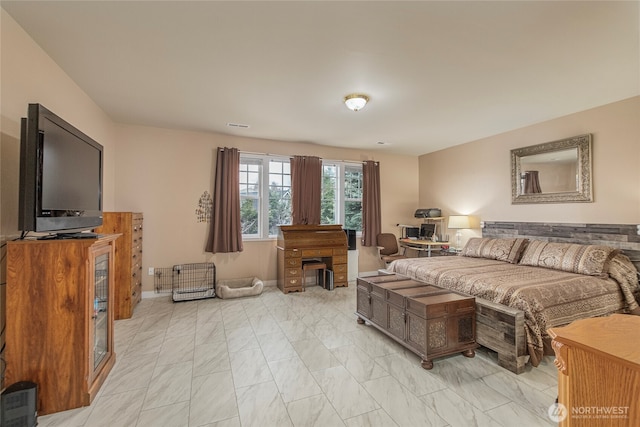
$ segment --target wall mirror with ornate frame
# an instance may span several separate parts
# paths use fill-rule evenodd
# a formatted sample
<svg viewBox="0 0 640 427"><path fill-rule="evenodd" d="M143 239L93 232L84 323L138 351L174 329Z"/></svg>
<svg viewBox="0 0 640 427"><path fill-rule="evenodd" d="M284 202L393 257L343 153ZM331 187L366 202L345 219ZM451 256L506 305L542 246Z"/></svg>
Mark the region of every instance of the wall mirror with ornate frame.
<svg viewBox="0 0 640 427"><path fill-rule="evenodd" d="M516 149L511 150L511 168L512 204L534 203L593 202L592 185L592 142L591 133L574 137Z"/></svg>

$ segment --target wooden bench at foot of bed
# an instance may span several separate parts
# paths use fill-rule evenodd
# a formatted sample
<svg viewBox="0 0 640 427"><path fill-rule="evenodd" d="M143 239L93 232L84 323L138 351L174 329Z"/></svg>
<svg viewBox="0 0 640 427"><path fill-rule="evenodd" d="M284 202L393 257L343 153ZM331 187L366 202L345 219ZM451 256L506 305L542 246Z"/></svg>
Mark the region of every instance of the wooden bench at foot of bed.
<svg viewBox="0 0 640 427"><path fill-rule="evenodd" d="M497 352L499 365L517 374L522 373L529 358L527 351L524 321L524 312L517 309L476 297L476 342L481 345Z"/></svg>

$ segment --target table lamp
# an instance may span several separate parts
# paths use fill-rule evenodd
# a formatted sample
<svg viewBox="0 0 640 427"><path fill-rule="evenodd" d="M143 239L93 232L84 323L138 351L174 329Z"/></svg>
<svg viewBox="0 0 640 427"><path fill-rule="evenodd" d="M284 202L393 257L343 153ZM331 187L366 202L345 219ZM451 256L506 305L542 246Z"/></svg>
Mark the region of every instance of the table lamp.
<svg viewBox="0 0 640 427"><path fill-rule="evenodd" d="M465 215L450 215L449 217L447 229L456 229L456 247L455 249L458 253L461 249L460 245L461 241L461 229L466 229L470 228L469 216Z"/></svg>

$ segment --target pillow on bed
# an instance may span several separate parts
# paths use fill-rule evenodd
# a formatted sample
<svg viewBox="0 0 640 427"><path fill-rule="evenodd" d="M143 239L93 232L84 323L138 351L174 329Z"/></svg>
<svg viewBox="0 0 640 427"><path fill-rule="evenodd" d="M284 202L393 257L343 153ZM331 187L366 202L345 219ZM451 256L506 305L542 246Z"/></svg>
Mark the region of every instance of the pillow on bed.
<svg viewBox="0 0 640 427"><path fill-rule="evenodd" d="M588 275L597 276L606 276L609 262L619 251L611 247L599 245L586 245L566 243L554 243L536 240L529 243L520 260L521 265L535 266Z"/></svg>
<svg viewBox="0 0 640 427"><path fill-rule="evenodd" d="M517 263L519 258L527 244L527 239L519 238L471 238L464 247L461 252L461 256L491 259L513 263Z"/></svg>

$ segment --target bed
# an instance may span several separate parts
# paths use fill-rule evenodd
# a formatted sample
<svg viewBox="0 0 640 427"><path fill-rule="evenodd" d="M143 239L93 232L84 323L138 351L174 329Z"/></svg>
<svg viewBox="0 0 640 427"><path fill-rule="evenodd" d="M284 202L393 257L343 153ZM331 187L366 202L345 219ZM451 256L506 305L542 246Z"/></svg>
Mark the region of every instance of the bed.
<svg viewBox="0 0 640 427"><path fill-rule="evenodd" d="M522 373L527 361L536 367L544 355L552 354L547 328L565 325L580 318L602 316L617 313L640 314L638 303L640 292L637 269L627 256L608 246L550 242L520 238L485 238L470 239L460 255L452 257L413 258L394 261L387 270L437 286L476 296L477 342L497 352L499 364L516 373Z"/></svg>

